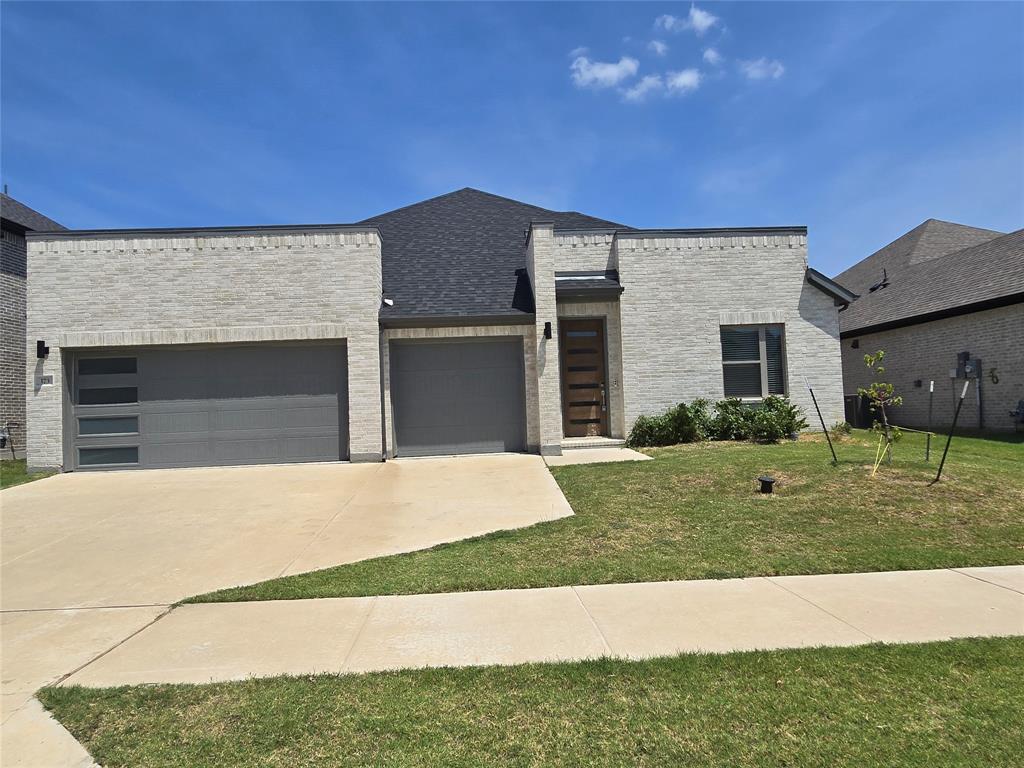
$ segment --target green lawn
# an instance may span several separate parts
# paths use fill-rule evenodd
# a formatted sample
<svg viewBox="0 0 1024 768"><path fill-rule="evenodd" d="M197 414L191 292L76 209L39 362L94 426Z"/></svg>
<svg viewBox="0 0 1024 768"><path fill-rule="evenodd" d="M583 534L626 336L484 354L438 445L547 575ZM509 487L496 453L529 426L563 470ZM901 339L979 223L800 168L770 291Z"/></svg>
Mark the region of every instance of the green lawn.
<svg viewBox="0 0 1024 768"><path fill-rule="evenodd" d="M143 686L112 689L48 688L39 693L40 699L105 768L125 766L280 766L288 768L346 766L676 766L865 768L869 766L942 768L1020 766L1024 749L1024 639L958 641L918 645L762 652L713 656L685 656L641 662L603 660L592 662L272 679L197 686Z"/></svg>
<svg viewBox="0 0 1024 768"><path fill-rule="evenodd" d="M831 467L827 446L820 435L780 444L708 443L652 450L655 461L553 468L553 473L576 513L574 517L514 531L496 533L408 554L375 559L199 596L195 601L232 601L418 593L638 581L974 566L1024 563L1024 441L955 438L941 484L930 485L943 446L936 444L931 464L923 462L923 435L908 435L896 446L896 462L869 478L876 443L870 433L860 432L836 445L841 463ZM772 498L756 493L756 476L768 472L780 481Z"/></svg>
<svg viewBox="0 0 1024 768"><path fill-rule="evenodd" d="M4 460L0 461L0 488L5 488L21 484L46 477L55 473L47 471L47 472L28 473L25 460L20 459L18 460Z"/></svg>

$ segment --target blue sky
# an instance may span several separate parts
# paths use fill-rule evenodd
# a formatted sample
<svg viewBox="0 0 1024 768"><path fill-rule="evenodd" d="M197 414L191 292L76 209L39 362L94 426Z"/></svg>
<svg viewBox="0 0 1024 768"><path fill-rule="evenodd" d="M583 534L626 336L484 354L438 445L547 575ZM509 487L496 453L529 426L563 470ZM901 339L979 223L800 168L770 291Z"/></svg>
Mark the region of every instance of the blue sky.
<svg viewBox="0 0 1024 768"><path fill-rule="evenodd" d="M931 216L1006 231L1024 226L1024 4L1012 3L387 4L295 3L2 3L2 176L11 194L73 228L352 221L467 185L556 209L573 209L642 227L809 225L811 264L832 275Z"/></svg>

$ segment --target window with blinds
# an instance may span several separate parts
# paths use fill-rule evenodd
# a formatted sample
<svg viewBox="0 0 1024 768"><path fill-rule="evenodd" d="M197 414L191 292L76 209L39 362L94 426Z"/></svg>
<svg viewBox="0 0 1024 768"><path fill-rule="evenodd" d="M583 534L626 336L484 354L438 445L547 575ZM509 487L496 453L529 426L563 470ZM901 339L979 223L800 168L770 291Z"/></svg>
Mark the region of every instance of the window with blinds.
<svg viewBox="0 0 1024 768"><path fill-rule="evenodd" d="M723 326L720 330L723 366L724 393L727 397L760 398L771 394L784 395L786 391L785 380L784 334L782 325L750 326Z"/></svg>

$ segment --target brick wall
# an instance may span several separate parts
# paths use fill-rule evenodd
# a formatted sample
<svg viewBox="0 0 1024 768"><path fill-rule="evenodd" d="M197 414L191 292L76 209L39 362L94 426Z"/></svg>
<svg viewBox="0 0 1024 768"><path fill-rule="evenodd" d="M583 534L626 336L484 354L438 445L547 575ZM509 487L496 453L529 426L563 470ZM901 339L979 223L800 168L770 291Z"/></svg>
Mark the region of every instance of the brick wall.
<svg viewBox="0 0 1024 768"><path fill-rule="evenodd" d="M544 455L560 455L563 432L561 402L561 389L555 282L556 263L553 225L535 222L531 227L526 253L527 268L534 291L535 303L535 331L540 451ZM552 323L552 339L546 339L543 332L545 323Z"/></svg>
<svg viewBox="0 0 1024 768"><path fill-rule="evenodd" d="M46 361L37 361L33 352L26 367L29 464L38 467L58 467L63 461L64 376L61 348L102 347L149 344L217 343L346 338L349 357L349 421L350 453L353 460L380 460L382 450L378 312L381 293L380 241L376 231L344 229L269 233L203 233L195 236L29 237L27 317L28 339L46 339L52 351ZM42 375L53 375L54 385L40 386Z"/></svg>
<svg viewBox="0 0 1024 768"><path fill-rule="evenodd" d="M617 258L614 233L610 232L555 232L554 244L555 269L560 272L583 271L601 271L617 269Z"/></svg>
<svg viewBox="0 0 1024 768"><path fill-rule="evenodd" d="M1009 414L1024 397L1024 303L842 340L844 389L847 394L855 394L858 388L867 386L873 379L863 360L864 354L885 350L886 380L892 382L905 400L892 416L896 423L915 428L926 428L928 419L928 381L935 380L932 428L945 430L950 423L964 381L949 378L950 369L956 369L957 353L966 351L982 361L981 395L985 430L1012 431L1014 426ZM972 382L957 428L979 429L977 389ZM922 380L921 388L914 387L914 380ZM859 349L852 348L854 340L859 342Z"/></svg>
<svg viewBox="0 0 1024 768"><path fill-rule="evenodd" d="M626 427L627 431L639 415L660 413L676 403L700 397L716 400L724 396L719 328L724 324L780 323L784 326L788 394L805 412L812 427L819 429L804 377L814 386L827 426L843 418L842 383L838 311L832 299L806 282L806 236L785 234L703 237L618 233L616 250L621 282L625 289L620 299Z"/></svg>
<svg viewBox="0 0 1024 768"><path fill-rule="evenodd" d="M25 279L26 249L24 237L21 233L3 229L0 241L0 310L0 404L0 424L11 422L12 442L20 456L23 452L25 441L25 392L24 381L25 359ZM3 455L10 458L10 451L5 448Z"/></svg>

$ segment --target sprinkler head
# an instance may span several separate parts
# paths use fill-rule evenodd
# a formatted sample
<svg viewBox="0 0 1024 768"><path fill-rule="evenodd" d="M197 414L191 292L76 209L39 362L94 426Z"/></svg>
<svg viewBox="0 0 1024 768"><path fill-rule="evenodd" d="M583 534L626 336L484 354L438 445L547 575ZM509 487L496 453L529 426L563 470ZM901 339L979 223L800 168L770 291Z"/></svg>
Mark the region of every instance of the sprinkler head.
<svg viewBox="0 0 1024 768"><path fill-rule="evenodd" d="M776 481L773 477L767 476L761 476L757 478L760 483L760 493L765 494L773 494L773 486Z"/></svg>

